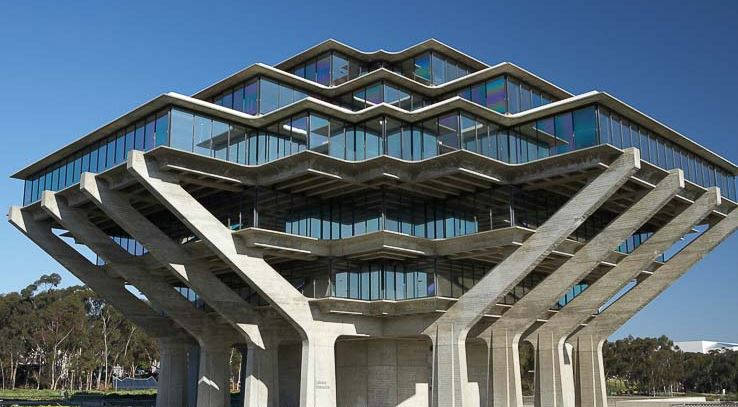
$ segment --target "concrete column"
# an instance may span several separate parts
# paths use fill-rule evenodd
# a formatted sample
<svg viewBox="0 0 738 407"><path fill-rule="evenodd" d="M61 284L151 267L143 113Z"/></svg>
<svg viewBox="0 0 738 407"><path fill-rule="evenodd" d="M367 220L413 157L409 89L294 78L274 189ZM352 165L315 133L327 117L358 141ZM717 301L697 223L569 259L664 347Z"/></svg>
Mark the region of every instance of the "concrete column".
<svg viewBox="0 0 738 407"><path fill-rule="evenodd" d="M313 335L308 335L308 339L302 340L300 400L300 406L323 407L336 407L336 380L335 357L335 343L338 335L328 332L317 333Z"/></svg>
<svg viewBox="0 0 738 407"><path fill-rule="evenodd" d="M128 196L120 192L111 190L103 180L91 173L83 173L80 182L80 189L94 204L148 250L154 257L185 283L196 291L205 302L222 316L249 341L263 347L258 326L259 317L250 305L211 272L208 263L196 260L183 246L175 242L132 206Z"/></svg>
<svg viewBox="0 0 738 407"><path fill-rule="evenodd" d="M230 368L229 364L231 349L231 343L214 340L206 341L200 344L199 376L197 386L197 406L230 406Z"/></svg>
<svg viewBox="0 0 738 407"><path fill-rule="evenodd" d="M466 355L466 332L462 332L459 327L452 324L436 324L435 329L435 335L431 336L433 348L432 406L451 406L462 405L463 394L468 386L468 380L461 379L468 377L466 360L455 360L460 354Z"/></svg>
<svg viewBox="0 0 738 407"><path fill-rule="evenodd" d="M602 348L606 338L585 335L576 338L574 346L574 361L573 365L574 383L574 391L576 403L576 407L607 407L607 400L606 385L602 353Z"/></svg>
<svg viewBox="0 0 738 407"><path fill-rule="evenodd" d="M496 329L491 331L490 335L483 338L488 341L489 346L487 398L490 406L499 407L516 407L523 405L521 379L513 380L521 377L520 362L518 350L520 334L504 329Z"/></svg>
<svg viewBox="0 0 738 407"><path fill-rule="evenodd" d="M81 210L70 207L53 192L44 191L41 201L41 207L80 241L105 260L108 267L133 284L158 308L165 312L197 340L200 345L200 359L197 403L198 407L225 407L226 395L230 394L227 386L223 387L219 382L221 376L219 364L226 363L221 369L227 369L228 358L222 359L221 349L225 348L228 355L231 346L240 335L230 326L213 320L201 310L196 308L163 279L142 268L140 260L126 252L101 230L91 222ZM221 391L221 395L216 397L212 394L216 391ZM203 389L206 393L201 395Z"/></svg>
<svg viewBox="0 0 738 407"><path fill-rule="evenodd" d="M726 217L712 226L659 268L650 276L638 284L590 321L586 326L567 340L574 345L583 343L587 344L581 355L586 355L589 351L598 353L596 358L602 359L601 352L602 344L589 346L604 340L689 270L693 265L704 257L722 241L738 228L738 209L733 209ZM591 395L592 390L589 386L590 381L601 387L594 389L595 393L605 392L605 381L603 369L588 369L580 366L577 370L578 383L583 384L577 391L582 400L597 399L598 395ZM580 365L588 360L585 356L577 359ZM592 370L599 378L594 378L589 376ZM720 190L714 189L716 194Z"/></svg>
<svg viewBox="0 0 738 407"><path fill-rule="evenodd" d="M243 384L242 391L244 395L244 407L279 407L279 369L278 364L279 338L271 337L264 342L264 347L260 347L253 344L249 345L245 357L246 362L242 371Z"/></svg>
<svg viewBox="0 0 738 407"><path fill-rule="evenodd" d="M125 289L123 280L119 277L108 274L105 269L92 263L52 232L50 221L38 221L28 212L14 206L10 208L8 215L9 222L85 284L102 297L126 317L148 334L157 339L161 353L157 397L157 407L184 405L187 398L186 362L182 364L179 351L186 348L194 343L194 339L184 331L167 316L162 315Z"/></svg>
<svg viewBox="0 0 738 407"><path fill-rule="evenodd" d="M192 342L184 341L174 338L164 338L158 340L160 356L160 361L157 400L156 407L181 406L186 406L188 401L188 353L192 346Z"/></svg>
<svg viewBox="0 0 738 407"><path fill-rule="evenodd" d="M501 318L489 327L487 331L502 330L515 339L508 352L513 355L513 359L518 360L518 339L538 318L545 313L575 284L584 278L620 244L650 219L665 205L669 202L684 185L682 170L673 170L653 188L602 230L540 284L534 288L503 314ZM573 407L574 399L568 396L573 394L573 384L569 381L562 381L560 364L570 362L563 348L564 339L552 332L546 332L535 338L536 354L536 396L534 400L535 407ZM512 369L505 369L516 375L505 380L511 382L520 381L520 375Z"/></svg>
<svg viewBox="0 0 738 407"><path fill-rule="evenodd" d="M569 387L568 378L573 376L571 360L575 357L564 346L565 338L590 316L596 313L597 309L651 264L655 258L666 250L687 233L719 204L720 200L718 191L712 190L706 192L692 204L659 230L654 235L617 264L618 265L596 281L585 291L568 304L534 332L529 335L526 339L538 345L542 349L547 349L540 356L541 363L549 363L554 369L554 375L562 377L552 383ZM569 394L561 389L555 390L564 395ZM545 360L549 356L554 357L554 360ZM548 348L556 350L549 353ZM542 390L547 388L543 385Z"/></svg>
<svg viewBox="0 0 738 407"><path fill-rule="evenodd" d="M425 332L430 338L437 335L437 326L454 326L453 331L443 327L444 333L453 332L460 337L448 339L458 343L465 343L467 331L481 319L485 312L527 275L614 193L615 193L640 166L639 150L630 148L625 150L623 154L610 164L606 170L586 185L548 220L514 252L499 264L455 303L432 325ZM449 359L454 365L454 369L446 370L454 376L434 375L440 380L451 380L451 384L435 386L433 391L453 389L453 404L439 401L438 407L464 406L463 393L455 388L465 389L468 381L465 367L466 355L465 346L455 346L454 353Z"/></svg>

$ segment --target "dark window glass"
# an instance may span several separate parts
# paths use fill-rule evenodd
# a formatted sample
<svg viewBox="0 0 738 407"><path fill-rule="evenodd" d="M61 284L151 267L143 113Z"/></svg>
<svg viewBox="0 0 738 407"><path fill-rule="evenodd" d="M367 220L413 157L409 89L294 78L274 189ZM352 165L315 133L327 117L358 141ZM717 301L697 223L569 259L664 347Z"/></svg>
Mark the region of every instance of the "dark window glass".
<svg viewBox="0 0 738 407"><path fill-rule="evenodd" d="M125 159L125 152L126 154L125 145L125 139L124 135L121 134L116 141L115 159L114 163L117 164L123 162Z"/></svg>
<svg viewBox="0 0 738 407"><path fill-rule="evenodd" d="M81 168L80 172L89 172L90 156L90 155L89 151L84 151L86 152L82 155Z"/></svg>
<svg viewBox="0 0 738 407"><path fill-rule="evenodd" d="M572 150L573 144L573 135L572 113L565 113L555 116L555 123L556 147L556 153L563 153Z"/></svg>
<svg viewBox="0 0 738 407"><path fill-rule="evenodd" d="M233 95L233 109L243 112L244 110L244 87L242 86L234 90Z"/></svg>
<svg viewBox="0 0 738 407"><path fill-rule="evenodd" d="M413 160L413 139L412 135L411 126L404 124L402 127L401 145L402 151L402 158L406 160Z"/></svg>
<svg viewBox="0 0 738 407"><path fill-rule="evenodd" d="M542 158L555 153L555 144L556 142L554 118L549 118L545 119L539 120L536 122L537 138L540 146L537 157Z"/></svg>
<svg viewBox="0 0 738 407"><path fill-rule="evenodd" d="M525 111L531 109L531 91L528 86L523 84L520 89L520 111Z"/></svg>
<svg viewBox="0 0 738 407"><path fill-rule="evenodd" d="M194 147L193 151L196 153L208 156L212 156L211 150L212 126L212 120L206 117L196 115L194 119Z"/></svg>
<svg viewBox="0 0 738 407"><path fill-rule="evenodd" d="M599 123L598 121L599 129L599 133L600 139L602 144L609 144L611 139L610 138L610 123L608 115L603 108L599 108Z"/></svg>
<svg viewBox="0 0 738 407"><path fill-rule="evenodd" d="M495 79L491 80L486 83L486 106L492 110L502 113L506 113L506 106L505 77L500 77Z"/></svg>
<svg viewBox="0 0 738 407"><path fill-rule="evenodd" d="M486 89L484 84L479 84L471 87L470 93L471 101L480 105L485 106Z"/></svg>
<svg viewBox="0 0 738 407"><path fill-rule="evenodd" d="M138 123L135 132L134 140L134 144L133 148L140 151L144 151L145 137L145 122L141 121L143 122ZM130 151L127 146L126 151Z"/></svg>
<svg viewBox="0 0 738 407"><path fill-rule="evenodd" d="M293 96L294 92L293 92L292 88L282 85L279 85L279 89L280 93L279 98L279 106L280 108L290 104L294 102Z"/></svg>
<svg viewBox="0 0 738 407"><path fill-rule="evenodd" d="M31 202L32 192L32 188L33 184L32 180L30 180L26 179L25 181L24 179L24 189L23 202L24 206L29 204Z"/></svg>
<svg viewBox="0 0 738 407"><path fill-rule="evenodd" d="M305 78L311 81L315 82L316 80L316 65L315 60L312 60L312 61L306 64L305 67Z"/></svg>
<svg viewBox="0 0 738 407"><path fill-rule="evenodd" d="M331 77L331 63L330 54L327 54L317 60L316 65L316 81L319 83L327 86L330 85Z"/></svg>
<svg viewBox="0 0 738 407"><path fill-rule="evenodd" d="M291 150L292 154L305 150L307 146L308 124L308 114L304 114L299 116L292 119L291 126L291 137L292 145Z"/></svg>
<svg viewBox="0 0 738 407"><path fill-rule="evenodd" d="M171 140L171 147L187 151L193 151L193 138L194 118L193 114L176 109L172 109Z"/></svg>
<svg viewBox="0 0 738 407"><path fill-rule="evenodd" d="M255 115L259 112L258 105L258 93L259 81L255 80L245 85L244 92L244 106L243 111L248 114Z"/></svg>
<svg viewBox="0 0 738 407"><path fill-rule="evenodd" d="M368 87L366 90L366 100L368 106L372 106L383 102L383 88L381 83L377 83Z"/></svg>
<svg viewBox="0 0 738 407"><path fill-rule="evenodd" d="M293 74L302 78L305 78L305 66L303 65L301 65L299 66L293 70Z"/></svg>
<svg viewBox="0 0 738 407"><path fill-rule="evenodd" d="M583 148L595 145L597 144L596 124L595 107L588 107L583 109L578 110L573 113L575 138L575 149Z"/></svg>
<svg viewBox="0 0 738 407"><path fill-rule="evenodd" d="M124 150L126 153L134 148L135 144L135 131L136 129L133 125L126 130L125 135L125 143Z"/></svg>

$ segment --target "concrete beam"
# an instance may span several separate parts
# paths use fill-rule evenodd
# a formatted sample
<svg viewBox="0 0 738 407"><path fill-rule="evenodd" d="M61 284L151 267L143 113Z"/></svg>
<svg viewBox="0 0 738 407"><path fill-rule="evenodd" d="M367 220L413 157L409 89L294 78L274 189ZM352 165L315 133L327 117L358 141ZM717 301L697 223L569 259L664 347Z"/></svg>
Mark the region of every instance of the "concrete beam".
<svg viewBox="0 0 738 407"><path fill-rule="evenodd" d="M640 159L638 149L626 149L607 169L585 186L547 221L513 253L495 267L429 328L424 333L434 339L434 367L439 373L434 373L433 397L438 400L438 406L464 406L465 394L468 386L465 344L469 330L482 318L486 311L496 303L528 274L613 194L618 190L639 167ZM505 405L509 400L495 404Z"/></svg>
<svg viewBox="0 0 738 407"><path fill-rule="evenodd" d="M547 278L518 301L482 334L489 342L499 344L491 349L511 355L513 360L519 360L518 353L519 339L526 330L575 284L583 279L621 243L634 233L671 200L684 185L682 170L674 170L651 190L603 229ZM540 335L536 341L536 397L533 402L538 407L574 407L573 388L569 388L570 382L562 382L556 366L562 361L557 351L557 342L551 342L552 335ZM490 371L491 388L495 389L495 398L504 396L500 390L503 382L510 383L521 382L518 369L502 368L493 365L500 363L505 363L510 357L491 355L492 364ZM516 395L504 397L509 400L515 400L512 405L522 405L522 399L517 397L520 384L514 384ZM509 349L504 349L499 343L504 336L508 341ZM503 373L511 373L512 377L503 377Z"/></svg>
<svg viewBox="0 0 738 407"><path fill-rule="evenodd" d="M130 255L90 221L82 210L71 208L53 192L44 191L41 201L41 207L53 218L83 243L105 260L108 267L133 284L153 303L192 335L200 343L200 358L197 400L197 407L224 407L230 403L228 358L231 346L239 336L232 327L212 320L207 314L196 308L162 279L152 275L141 268L135 256Z"/></svg>
<svg viewBox="0 0 738 407"><path fill-rule="evenodd" d="M222 316L249 341L263 348L258 326L259 316L250 304L244 300L211 272L207 263L194 258L187 249L170 238L156 226L131 205L129 197L122 192L111 190L105 182L91 173L83 173L80 182L80 189L92 202L150 252L152 256L188 285L193 288L206 303Z"/></svg>
<svg viewBox="0 0 738 407"><path fill-rule="evenodd" d="M527 340L539 344L540 337L553 338L551 342L555 344L554 355L558 355L560 363L553 365L554 375L560 376L562 382L573 377L571 361L575 358L583 357L588 359L581 362L591 364L596 362L597 355L595 350L600 344L577 345L577 355L569 355L569 348L564 345L565 340L577 327L598 310L600 306L622 289L628 282L635 278L644 270L660 255L686 234L712 211L721 201L717 190L711 188L693 203L617 264L617 266L601 277L558 312L549 318L547 322L528 335ZM586 353L585 348L591 348L590 353Z"/></svg>
<svg viewBox="0 0 738 407"><path fill-rule="evenodd" d="M602 368L602 345L609 336L689 270L695 264L738 228L738 209L734 209L722 220L712 226L659 268L650 276L638 284L591 320L586 326L566 340L576 347L576 358L575 381L577 385L576 392L578 399L587 405L606 406L604 370ZM720 195L717 187L708 193Z"/></svg>
<svg viewBox="0 0 738 407"><path fill-rule="evenodd" d="M11 224L74 275L145 332L157 340L160 352L160 371L156 407L166 407L176 405L187 406L187 355L195 344L194 339L167 316L162 315L127 290L122 279L113 277L105 273L101 268L90 261L52 232L50 220L42 221L34 220L32 215L16 206L10 208L7 219Z"/></svg>

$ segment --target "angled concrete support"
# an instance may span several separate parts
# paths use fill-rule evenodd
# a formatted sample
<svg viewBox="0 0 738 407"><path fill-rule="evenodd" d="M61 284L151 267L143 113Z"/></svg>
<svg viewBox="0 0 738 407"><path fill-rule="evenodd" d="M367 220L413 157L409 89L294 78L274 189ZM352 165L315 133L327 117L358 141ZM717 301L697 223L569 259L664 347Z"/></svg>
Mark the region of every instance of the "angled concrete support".
<svg viewBox="0 0 738 407"><path fill-rule="evenodd" d="M108 216L145 247L159 262L196 291L201 298L243 334L246 340L263 347L258 325L258 316L251 306L210 271L207 263L193 258L186 248L174 241L132 206L129 199L125 194L110 189L106 183L91 173L82 173L80 187L83 193Z"/></svg>
<svg viewBox="0 0 738 407"><path fill-rule="evenodd" d="M615 193L640 166L640 157L637 149L626 149L604 172L595 178L584 187L548 220L514 252L494 268L481 280L465 294L425 332L430 338L438 337L443 338L442 346L435 346L436 358L440 362L435 366L446 371L433 376L437 380L433 385L434 399L438 399L438 406L463 406L466 398L464 394L468 385L466 362L465 342L469 330L482 318L483 314L527 275L614 193Z"/></svg>
<svg viewBox="0 0 738 407"><path fill-rule="evenodd" d="M605 381L601 358L602 343L621 326L683 275L695 264L738 228L738 209L733 209L725 218L715 224L685 247L647 278L638 284L586 324L588 325L566 340L576 347L577 361L575 372L576 382L579 386L576 390L578 399L589 402L593 400L594 405L605 406ZM720 193L715 187L710 193Z"/></svg>
<svg viewBox="0 0 738 407"><path fill-rule="evenodd" d="M651 190L603 229L541 283L519 300L496 321L487 330L483 335L488 336L493 331L500 331L509 341L510 349L504 350L505 354L511 354L513 360L518 360L518 345L520 337L529 327L575 284L584 278L620 244L635 232L669 202L684 185L683 173L679 170L673 170ZM561 376L560 365L570 361L563 354L564 339L551 332L546 332L538 335L534 340L536 351L535 387L536 393L533 404L539 407L574 407L573 382ZM495 389L505 388L501 383L513 383L521 381L519 373L515 368L500 369L515 375L507 378L495 374L489 379L494 383L491 387ZM495 347L493 351L502 352L501 347ZM517 391L521 385L509 386ZM493 362L503 358L493 356ZM520 400L516 394L515 399Z"/></svg>
<svg viewBox="0 0 738 407"><path fill-rule="evenodd" d="M314 321L308 299L275 270L265 262L260 253L248 253L238 246L230 229L225 226L181 186L177 178L160 170L156 161L137 151L129 152L127 168L143 186L176 216L216 254L249 284L254 289L297 330L303 341L302 350L300 400L301 407L328 407L335 406L336 400L334 347L336 338L342 334L352 334L351 327Z"/></svg>
<svg viewBox="0 0 738 407"><path fill-rule="evenodd" d="M262 347L252 344L248 345L244 359L246 362L242 371L243 384L242 389L244 407L279 407L279 366L278 351L280 338L273 334L266 337Z"/></svg>
<svg viewBox="0 0 738 407"><path fill-rule="evenodd" d="M51 231L51 221L35 221L32 215L17 207L11 207L8 216L9 222L69 271L145 332L157 340L160 352L160 368L157 396L157 407L164 407L176 405L183 406L187 405L187 352L194 344L194 339L184 331L167 316L163 316L125 289L123 280L119 277L108 274L105 269L92 263Z"/></svg>
<svg viewBox="0 0 738 407"><path fill-rule="evenodd" d="M108 267L137 287L153 303L192 335L200 343L200 352L197 407L221 407L230 404L228 355L231 346L239 336L231 326L216 322L202 311L196 308L177 292L164 280L153 275L141 267L139 261L133 256L127 253L99 228L93 224L81 210L69 207L65 201L49 191L44 191L40 204L44 210L78 239L105 260Z"/></svg>
<svg viewBox="0 0 738 407"><path fill-rule="evenodd" d="M572 333L578 326L597 311L597 309L645 269L660 255L686 234L712 211L720 202L719 192L713 189L706 192L692 204L659 230L649 239L637 248L607 273L596 281L534 332L526 338L545 350L549 343L557 345L553 355L560 361L554 364L554 376L560 376L562 385L568 385L567 378L573 377L571 361L582 355L584 363L595 363L598 356L583 353L595 351L601 344L591 343L582 347L576 346L577 354L573 356L564 345L566 337ZM540 338L547 338L543 342Z"/></svg>

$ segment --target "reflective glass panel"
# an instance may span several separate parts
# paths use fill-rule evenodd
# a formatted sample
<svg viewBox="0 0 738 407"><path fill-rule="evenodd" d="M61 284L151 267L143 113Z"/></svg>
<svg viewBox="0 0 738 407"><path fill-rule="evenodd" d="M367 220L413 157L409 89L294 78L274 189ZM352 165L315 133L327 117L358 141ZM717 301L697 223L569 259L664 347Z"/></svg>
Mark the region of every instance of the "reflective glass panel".
<svg viewBox="0 0 738 407"><path fill-rule="evenodd" d="M194 118L193 114L176 109L172 109L171 142L170 146L179 149L187 151L192 151L193 147L193 138Z"/></svg>
<svg viewBox="0 0 738 407"><path fill-rule="evenodd" d="M505 77L500 77L486 82L486 107L491 109L500 113L505 113L507 109L506 108Z"/></svg>
<svg viewBox="0 0 738 407"><path fill-rule="evenodd" d="M328 145L329 141L329 121L325 118L312 113L310 115L310 136L309 141L311 150L325 154L329 153Z"/></svg>
<svg viewBox="0 0 738 407"><path fill-rule="evenodd" d="M415 80L425 84L429 84L431 79L430 68L430 53L426 53L421 55L414 58L415 71L414 69Z"/></svg>
<svg viewBox="0 0 738 407"><path fill-rule="evenodd" d="M439 118L439 125L438 142L441 154L454 150L459 149L459 133L458 114L455 113L450 115Z"/></svg>

